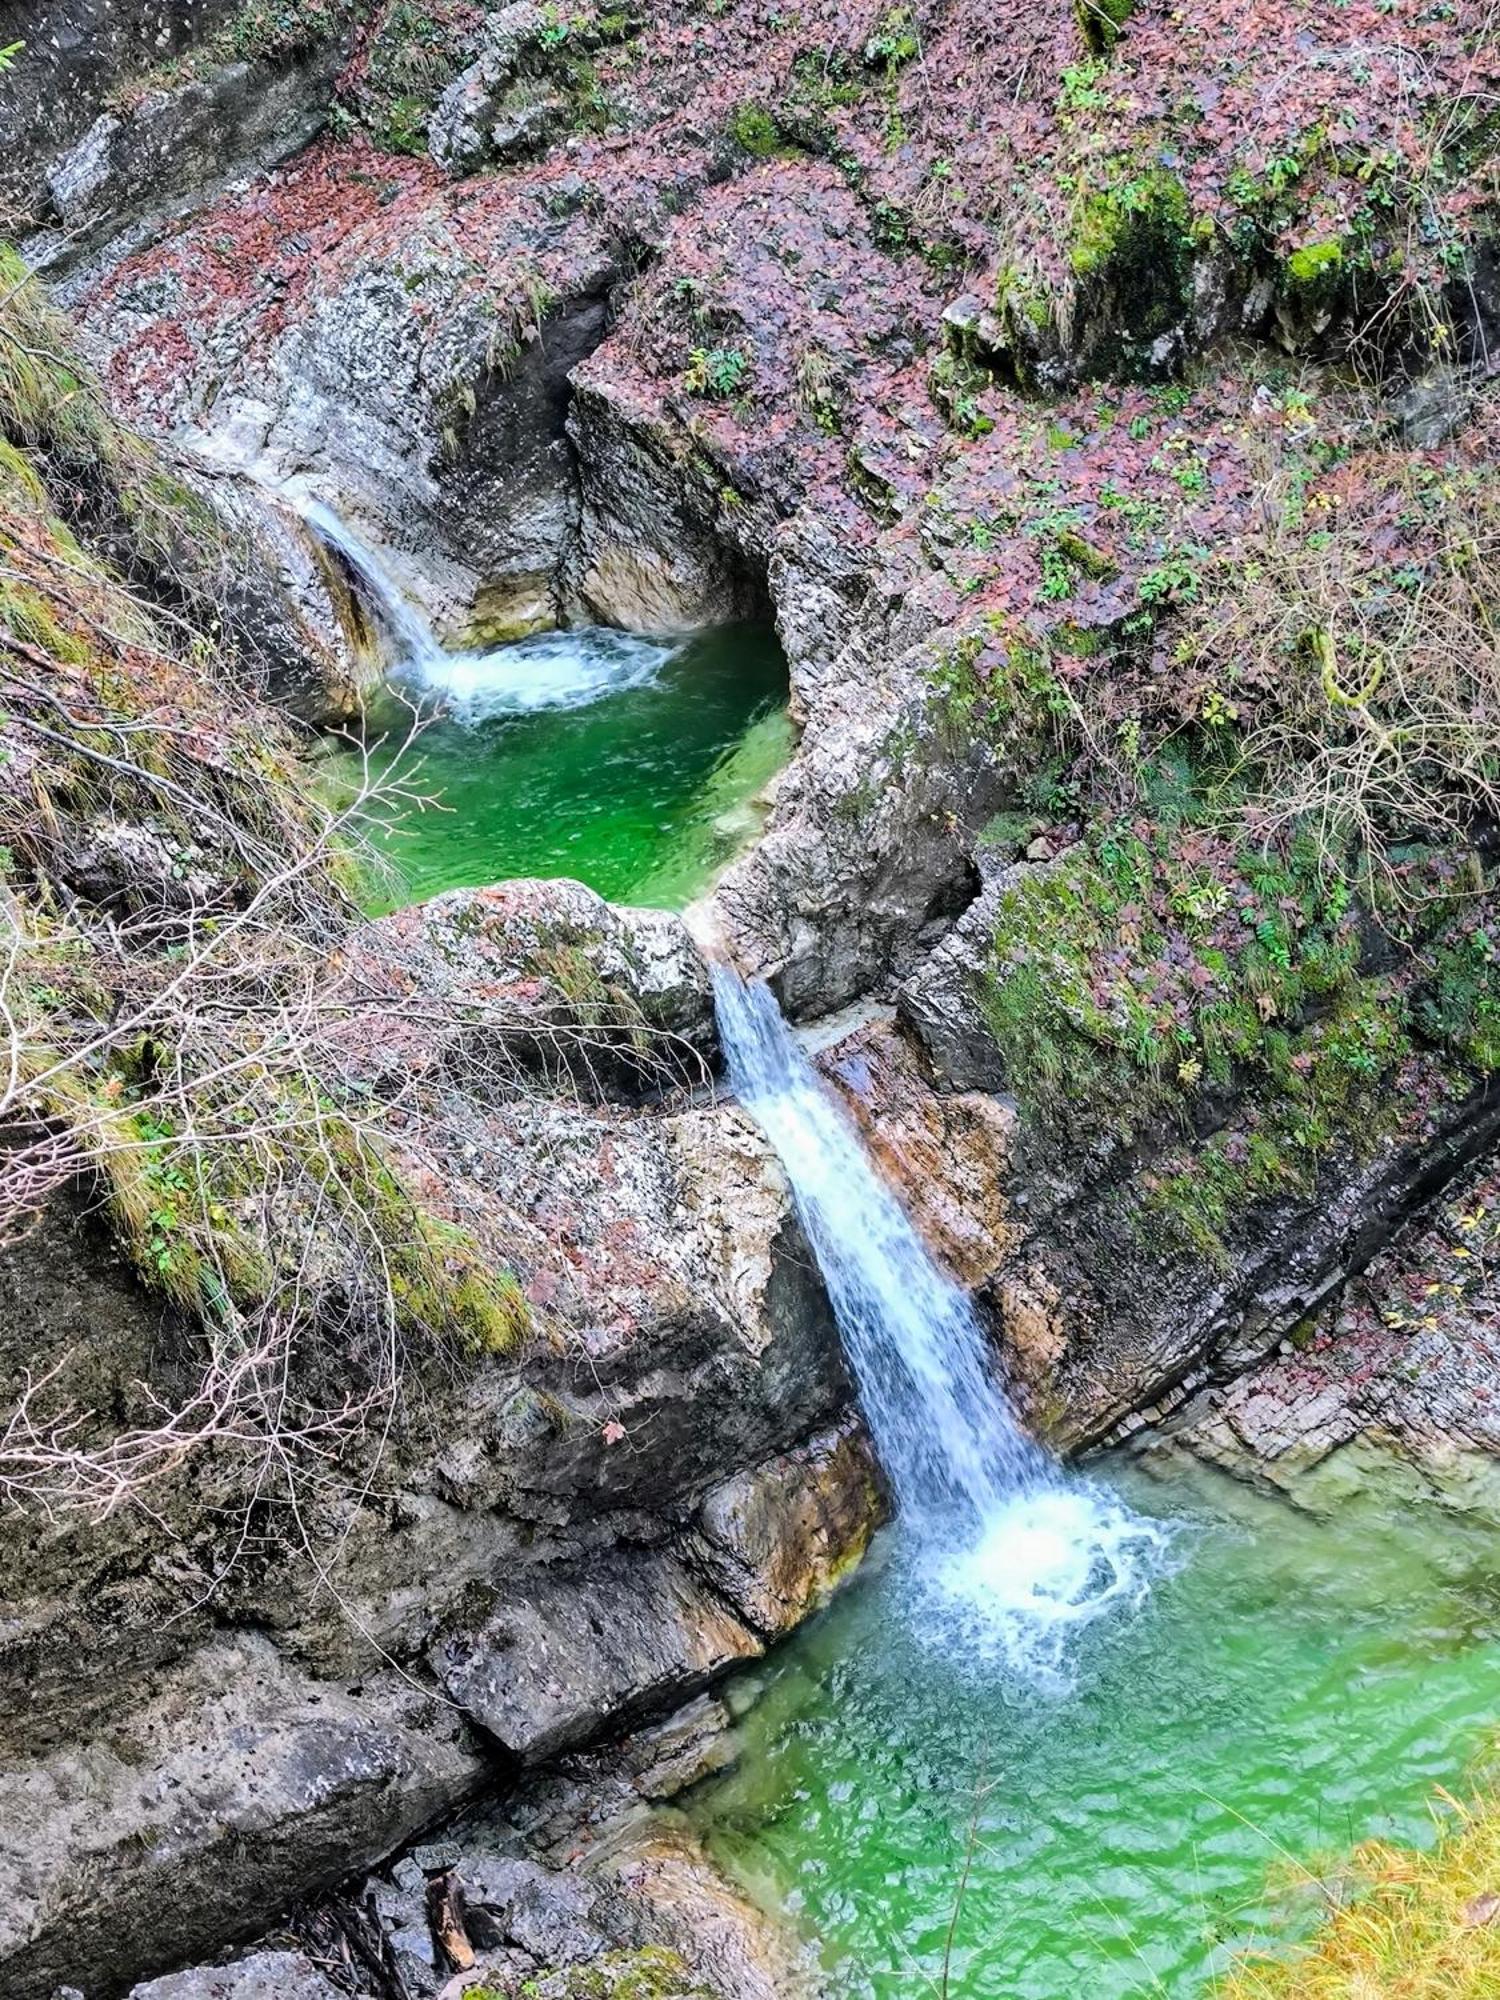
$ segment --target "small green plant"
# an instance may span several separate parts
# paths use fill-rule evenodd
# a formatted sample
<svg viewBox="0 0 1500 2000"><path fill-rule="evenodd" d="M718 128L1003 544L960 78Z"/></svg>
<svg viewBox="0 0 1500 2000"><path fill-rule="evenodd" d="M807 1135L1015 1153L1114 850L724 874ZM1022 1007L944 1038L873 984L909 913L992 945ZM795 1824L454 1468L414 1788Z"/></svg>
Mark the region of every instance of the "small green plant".
<svg viewBox="0 0 1500 2000"><path fill-rule="evenodd" d="M1196 551L1171 555L1142 573L1136 586L1142 604L1154 607L1170 604L1192 604L1198 601L1202 585L1202 554Z"/></svg>
<svg viewBox="0 0 1500 2000"><path fill-rule="evenodd" d="M1105 109L1109 101L1107 93L1098 86L1109 73L1108 63L1092 57L1082 63L1064 69L1062 73L1062 90L1059 97L1059 108L1065 111L1088 111Z"/></svg>
<svg viewBox="0 0 1500 2000"><path fill-rule="evenodd" d="M683 376L683 386L689 393L705 397L729 398L738 394L747 383L751 366L749 358L738 346L721 346L712 348L696 347L691 350L688 367Z"/></svg>
<svg viewBox="0 0 1500 2000"><path fill-rule="evenodd" d="M888 10L865 45L865 57L870 64L884 67L888 73L895 72L920 55L921 43L912 10L909 6L896 6Z"/></svg>
<svg viewBox="0 0 1500 2000"><path fill-rule="evenodd" d="M737 144L753 158L764 158L776 151L780 137L775 121L763 107L748 102L737 110L731 124L731 129Z"/></svg>

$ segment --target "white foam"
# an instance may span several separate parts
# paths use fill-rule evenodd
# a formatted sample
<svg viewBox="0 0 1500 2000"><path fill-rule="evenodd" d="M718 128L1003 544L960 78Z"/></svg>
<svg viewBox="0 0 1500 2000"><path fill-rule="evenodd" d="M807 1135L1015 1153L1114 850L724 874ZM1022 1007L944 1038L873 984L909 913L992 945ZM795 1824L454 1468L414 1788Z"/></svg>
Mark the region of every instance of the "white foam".
<svg viewBox="0 0 1500 2000"><path fill-rule="evenodd" d="M746 985L727 964L712 966L720 1031L732 1084L773 1145L786 1171L806 1235L824 1278L876 1448L894 1490L912 1588L913 1626L920 1636L970 1660L1001 1661L1038 1686L1065 1684L1072 1637L1107 1610L1143 1599L1166 1554L1167 1535L1157 1523L1137 1519L1088 1482L1072 1479L1018 1423L971 1300L935 1263L910 1219L877 1172L856 1131L820 1081L764 984Z"/></svg>
<svg viewBox="0 0 1500 2000"><path fill-rule="evenodd" d="M1171 1534L1168 1526L1134 1515L1088 1482L1059 1483L1018 1493L990 1517L977 1541L940 1559L929 1571L928 1601L920 1628L947 1650L956 1639L969 1654L1005 1664L1036 1685L1067 1685L1071 1648L1077 1632L1108 1612L1138 1606L1171 1560Z"/></svg>
<svg viewBox="0 0 1500 2000"><path fill-rule="evenodd" d="M453 721L473 725L495 717L550 708L578 708L623 689L649 685L676 649L670 643L600 627L547 632L484 651L448 652L395 584L382 561L324 502L305 496L297 502L310 528L341 555L359 581L388 645L395 674L412 689L437 698Z"/></svg>
<svg viewBox="0 0 1500 2000"><path fill-rule="evenodd" d="M405 678L441 698L446 714L460 723L473 724L501 715L526 713L546 708L578 708L625 689L650 685L672 654L673 646L604 627L544 633L484 653L429 653L407 665Z"/></svg>

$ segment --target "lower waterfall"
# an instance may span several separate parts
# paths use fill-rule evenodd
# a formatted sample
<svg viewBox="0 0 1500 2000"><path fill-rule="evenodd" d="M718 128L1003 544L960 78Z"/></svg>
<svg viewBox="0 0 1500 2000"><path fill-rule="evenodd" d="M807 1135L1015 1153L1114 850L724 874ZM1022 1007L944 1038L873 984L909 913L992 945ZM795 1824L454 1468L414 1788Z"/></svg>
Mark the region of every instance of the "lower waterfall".
<svg viewBox="0 0 1500 2000"><path fill-rule="evenodd" d="M745 983L730 967L714 966L716 1009L731 1085L778 1155L827 1289L876 1450L891 1486L924 1626L975 1653L996 1655L1038 1681L1064 1674L1070 1634L1110 1606L1142 1598L1167 1549L1167 1533L1064 1469L1020 1427L993 1369L988 1344L968 1296L939 1269L894 1194L880 1179L852 1125L818 1078L764 983Z"/></svg>

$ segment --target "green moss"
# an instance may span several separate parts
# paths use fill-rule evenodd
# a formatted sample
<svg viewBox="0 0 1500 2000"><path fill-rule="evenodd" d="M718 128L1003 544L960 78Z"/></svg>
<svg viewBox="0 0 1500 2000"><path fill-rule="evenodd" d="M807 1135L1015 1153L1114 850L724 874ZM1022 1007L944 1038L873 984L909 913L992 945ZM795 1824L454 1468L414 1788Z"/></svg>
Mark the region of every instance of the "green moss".
<svg viewBox="0 0 1500 2000"><path fill-rule="evenodd" d="M981 400L994 384L987 370L949 348L938 356L928 373L928 387L933 400L951 428L963 436L977 438L994 430L994 421L983 409Z"/></svg>
<svg viewBox="0 0 1500 2000"><path fill-rule="evenodd" d="M861 101L867 90L867 80L857 72L846 49L834 47L803 51L793 62L791 100L794 106L823 111L851 106Z"/></svg>
<svg viewBox="0 0 1500 2000"><path fill-rule="evenodd" d="M1488 1077L1500 1069L1500 950L1489 928L1478 924L1454 937L1442 937L1429 948L1426 960L1426 975L1416 1006L1416 1017L1425 1034Z"/></svg>
<svg viewBox="0 0 1500 2000"><path fill-rule="evenodd" d="M885 69L889 73L894 73L913 61L921 53L921 40L912 8L901 4L886 10L865 45L866 60Z"/></svg>
<svg viewBox="0 0 1500 2000"><path fill-rule="evenodd" d="M594 1963L526 1982L518 1991L529 2000L546 1993L547 2000L708 2000L702 1984L678 1954L658 1945L612 1953ZM469 1989L473 2000L481 2000L485 1989Z"/></svg>
<svg viewBox="0 0 1500 2000"><path fill-rule="evenodd" d="M736 143L748 154L755 158L764 158L776 151L780 141L780 134L774 120L764 108L754 103L745 103L738 108L731 121L731 130Z"/></svg>
<svg viewBox="0 0 1500 2000"><path fill-rule="evenodd" d="M1109 267L1118 282L1150 277L1159 280L1163 273L1149 270L1153 260L1165 258L1168 274L1177 285L1185 252L1191 245L1191 210L1185 187L1177 175L1161 168L1133 174L1086 196L1078 210L1068 255L1075 275L1083 278Z"/></svg>
<svg viewBox="0 0 1500 2000"><path fill-rule="evenodd" d="M1301 287L1322 285L1341 272L1344 259L1343 247L1337 240L1332 240L1305 245L1287 256L1284 269L1287 279L1294 285Z"/></svg>
<svg viewBox="0 0 1500 2000"><path fill-rule="evenodd" d="M1121 29L1134 11L1135 0L1074 0L1074 13L1081 32L1089 48L1096 57L1110 54L1118 40Z"/></svg>
<svg viewBox="0 0 1500 2000"><path fill-rule="evenodd" d="M1185 1111L1205 1086L1227 1083L1236 1069L1248 1065L1281 1090L1299 1094L1302 1070L1289 1067L1288 1047L1307 1008L1342 993L1352 979L1359 941L1346 907L1329 897L1310 849L1243 853L1224 879L1224 859L1199 858L1202 840L1169 823L1148 837L1122 826L1100 829L1058 866L1026 876L1002 899L990 969L980 995L1016 1094L1039 1119L1067 1128L1106 1127L1123 1136L1163 1109ZM1376 1043L1348 1041L1329 1051L1324 1069L1377 1070Z"/></svg>
<svg viewBox="0 0 1500 2000"><path fill-rule="evenodd" d="M418 157L425 153L427 145L427 127L431 106L426 98L413 94L403 94L390 99L382 119L374 126L372 135L378 144L390 152Z"/></svg>

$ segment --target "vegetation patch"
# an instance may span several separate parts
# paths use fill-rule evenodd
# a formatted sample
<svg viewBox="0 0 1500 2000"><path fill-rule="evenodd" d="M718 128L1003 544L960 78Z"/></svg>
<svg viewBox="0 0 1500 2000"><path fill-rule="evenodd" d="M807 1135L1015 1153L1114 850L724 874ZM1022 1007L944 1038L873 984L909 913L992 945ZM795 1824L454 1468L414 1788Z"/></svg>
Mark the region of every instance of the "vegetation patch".
<svg viewBox="0 0 1500 2000"><path fill-rule="evenodd" d="M142 1428L111 1429L106 1414L50 1400L46 1383L27 1388L0 1443L0 1482L11 1497L99 1513L136 1499L202 1450L233 1454L284 1490L389 1422L405 1370L456 1357L513 1353L530 1328L529 1307L500 1247L441 1206L423 1168L419 1101L376 1095L352 1056L358 1038L338 954L360 919L352 901L351 821L321 812L302 789L291 742L243 693L247 675L226 644L216 579L239 555L136 440L116 427L39 290L6 256L0 358L0 831L5 946L0 995L13 1049L0 1107L7 1133L0 1210L16 1226L65 1186L91 1187L140 1278L178 1310L184 1330L169 1365L186 1389L163 1392Z"/></svg>
<svg viewBox="0 0 1500 2000"><path fill-rule="evenodd" d="M1333 1907L1306 1948L1281 1960L1255 1958L1242 1963L1218 1989L1221 2000L1396 2000L1486 2000L1500 1989L1500 1797L1489 1780L1466 1802L1441 1793L1433 1807L1437 1839L1426 1851L1375 1840L1358 1846L1325 1890Z"/></svg>
<svg viewBox="0 0 1500 2000"><path fill-rule="evenodd" d="M1221 831L1224 801L1183 767L1146 771L1150 815L1094 829L1054 862L1026 870L1003 896L979 997L1014 1091L1041 1132L1073 1148L1152 1141L1157 1159L1142 1181L1137 1227L1219 1262L1233 1222L1251 1201L1312 1193L1325 1158L1367 1158L1408 1116L1494 1072L1500 987L1477 863L1430 856L1405 863L1407 902L1379 875L1378 910L1391 944L1370 955L1370 918L1309 833L1234 842Z"/></svg>

